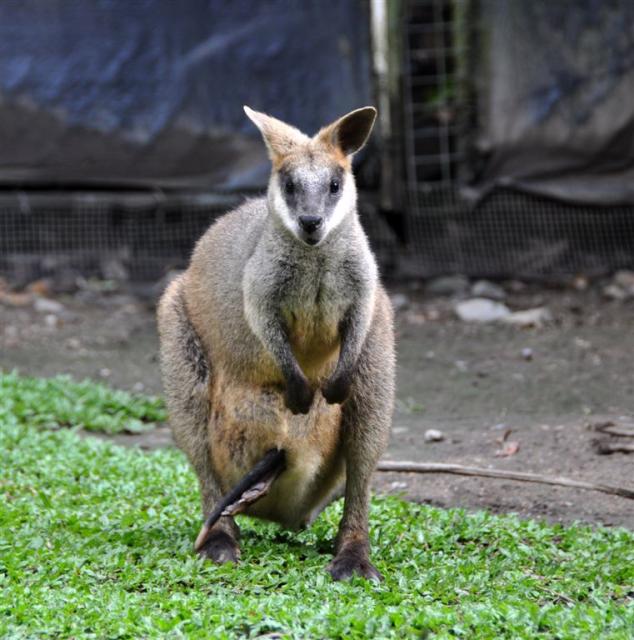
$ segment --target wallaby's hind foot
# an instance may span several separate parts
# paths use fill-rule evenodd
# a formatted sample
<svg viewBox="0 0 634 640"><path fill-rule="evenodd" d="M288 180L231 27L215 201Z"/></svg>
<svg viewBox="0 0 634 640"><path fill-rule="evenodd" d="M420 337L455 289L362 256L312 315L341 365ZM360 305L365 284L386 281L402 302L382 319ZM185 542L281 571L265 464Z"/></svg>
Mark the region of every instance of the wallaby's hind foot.
<svg viewBox="0 0 634 640"><path fill-rule="evenodd" d="M216 523L224 518L229 519L233 522L232 516L236 515L244 511L247 507L263 497L267 494L273 482L285 468L285 450L270 449L238 483L234 488L219 500L213 510L204 523L194 545L195 550L200 552L208 546L210 538L218 538Z"/></svg>
<svg viewBox="0 0 634 640"><path fill-rule="evenodd" d="M202 545L196 549L199 555L218 564L223 564L229 562L237 563L240 557L240 548L237 540L239 533L237 526L232 518L223 518L222 521L215 525L208 533Z"/></svg>
<svg viewBox="0 0 634 640"><path fill-rule="evenodd" d="M358 575L367 579L378 581L383 581L383 576L372 564L369 559L369 545L367 541L367 536L360 536L344 540L340 546L334 558L327 568L333 579L338 581L349 579L354 575Z"/></svg>

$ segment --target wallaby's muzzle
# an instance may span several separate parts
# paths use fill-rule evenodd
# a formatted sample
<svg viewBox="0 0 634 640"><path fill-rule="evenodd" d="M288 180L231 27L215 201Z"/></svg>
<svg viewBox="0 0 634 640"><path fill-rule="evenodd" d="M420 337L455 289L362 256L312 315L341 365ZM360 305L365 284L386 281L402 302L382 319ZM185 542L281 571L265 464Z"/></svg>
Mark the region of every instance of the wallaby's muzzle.
<svg viewBox="0 0 634 640"><path fill-rule="evenodd" d="M299 215L298 220L299 226L301 231L300 234L301 239L306 243L310 245L317 245L323 237L322 230L324 226L324 218L320 216L310 215Z"/></svg>
<svg viewBox="0 0 634 640"><path fill-rule="evenodd" d="M313 233L321 227L323 223L323 218L319 216L309 215L300 215L298 219L300 226L306 233L311 234Z"/></svg>

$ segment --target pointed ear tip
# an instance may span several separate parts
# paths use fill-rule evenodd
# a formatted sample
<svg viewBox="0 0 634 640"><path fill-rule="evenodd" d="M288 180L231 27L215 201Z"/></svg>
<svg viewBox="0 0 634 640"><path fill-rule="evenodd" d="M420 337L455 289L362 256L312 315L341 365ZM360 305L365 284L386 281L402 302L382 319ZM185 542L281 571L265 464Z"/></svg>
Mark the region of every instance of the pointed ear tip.
<svg viewBox="0 0 634 640"><path fill-rule="evenodd" d="M361 107L348 114L354 117L359 117L370 126L373 126L378 114L377 109L373 106L369 105L367 106Z"/></svg>
<svg viewBox="0 0 634 640"><path fill-rule="evenodd" d="M248 118L250 120L259 128L261 129L261 118L259 113L253 109L246 105L243 105L244 112Z"/></svg>

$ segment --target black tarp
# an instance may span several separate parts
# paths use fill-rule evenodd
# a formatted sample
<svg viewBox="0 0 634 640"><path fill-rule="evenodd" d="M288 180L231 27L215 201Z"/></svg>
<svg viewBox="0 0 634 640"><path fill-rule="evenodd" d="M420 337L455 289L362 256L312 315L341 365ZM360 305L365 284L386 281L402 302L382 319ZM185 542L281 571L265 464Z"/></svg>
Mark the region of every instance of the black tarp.
<svg viewBox="0 0 634 640"><path fill-rule="evenodd" d="M0 184L27 186L36 184L184 187L239 190L263 186L269 169L263 146L253 125L243 116L243 103L286 120L309 133L349 110L372 102L367 6L363 0L25 0L0 3Z"/></svg>
<svg viewBox="0 0 634 640"><path fill-rule="evenodd" d="M634 2L629 0L481 0L476 34L477 51L469 51L467 64L473 71L467 82L473 83L477 106L477 123L472 166L474 177L465 194L480 200L499 185L565 201L597 205L634 204Z"/></svg>

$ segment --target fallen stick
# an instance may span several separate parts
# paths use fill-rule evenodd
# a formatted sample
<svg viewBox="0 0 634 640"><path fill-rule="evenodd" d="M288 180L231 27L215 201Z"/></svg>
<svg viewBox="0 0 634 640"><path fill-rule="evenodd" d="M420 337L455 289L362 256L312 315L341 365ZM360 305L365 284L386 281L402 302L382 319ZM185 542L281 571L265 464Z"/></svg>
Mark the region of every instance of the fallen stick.
<svg viewBox="0 0 634 640"><path fill-rule="evenodd" d="M634 452L634 444L618 442L603 441L599 441L595 443L595 448L597 453L603 455L608 455L617 452L630 453Z"/></svg>
<svg viewBox="0 0 634 640"><path fill-rule="evenodd" d="M634 437L634 428L623 427L616 424L610 421L607 422L597 423L593 425L594 430L603 433L619 437Z"/></svg>
<svg viewBox="0 0 634 640"><path fill-rule="evenodd" d="M459 464L439 463L421 463L405 461L391 461L383 460L378 463L376 471L382 472L442 473L469 476L484 477L560 486L601 492L634 500L634 490L570 479L562 477L546 476L532 473L464 466Z"/></svg>

